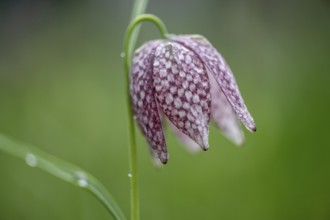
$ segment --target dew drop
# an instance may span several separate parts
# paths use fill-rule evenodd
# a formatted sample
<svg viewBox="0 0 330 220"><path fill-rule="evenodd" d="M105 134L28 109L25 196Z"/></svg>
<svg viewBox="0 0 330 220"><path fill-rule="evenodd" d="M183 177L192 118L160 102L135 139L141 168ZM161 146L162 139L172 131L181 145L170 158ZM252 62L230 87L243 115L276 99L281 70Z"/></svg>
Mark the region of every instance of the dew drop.
<svg viewBox="0 0 330 220"><path fill-rule="evenodd" d="M80 187L87 187L89 183L88 184L87 176L84 172L80 171L77 171L76 174L77 178L77 182Z"/></svg>
<svg viewBox="0 0 330 220"><path fill-rule="evenodd" d="M128 176L130 179L132 176L132 175L129 171Z"/></svg>
<svg viewBox="0 0 330 220"><path fill-rule="evenodd" d="M123 58L125 57L125 53L123 52L121 52L120 57Z"/></svg>
<svg viewBox="0 0 330 220"><path fill-rule="evenodd" d="M37 157L33 154L31 153L27 153L29 154L26 154L25 158L25 162L26 162L28 166L32 167L36 167L38 163Z"/></svg>
<svg viewBox="0 0 330 220"><path fill-rule="evenodd" d="M78 182L79 186L84 187L88 186L88 184L87 180L83 179L79 179Z"/></svg>

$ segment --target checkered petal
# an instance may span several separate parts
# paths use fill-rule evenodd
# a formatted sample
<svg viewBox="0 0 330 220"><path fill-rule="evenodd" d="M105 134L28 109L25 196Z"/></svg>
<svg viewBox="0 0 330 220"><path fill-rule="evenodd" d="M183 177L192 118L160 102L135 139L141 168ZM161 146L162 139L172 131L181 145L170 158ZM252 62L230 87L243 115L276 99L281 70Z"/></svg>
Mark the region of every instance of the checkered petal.
<svg viewBox="0 0 330 220"><path fill-rule="evenodd" d="M197 35L177 35L179 36L172 35L171 39L177 42L194 51L200 58L213 75L216 81L235 112L247 129L251 131L256 131L256 127L255 123L246 106L240 93L235 79L230 68L224 59L220 54L204 37Z"/></svg>
<svg viewBox="0 0 330 220"><path fill-rule="evenodd" d="M160 116L163 126L169 125L170 129L174 134L182 143L186 149L193 153L202 151L201 150L201 147L193 140L188 136L181 131L166 117L165 116L163 112L161 112Z"/></svg>
<svg viewBox="0 0 330 220"><path fill-rule="evenodd" d="M157 46L162 42L160 41L152 41L143 45L134 55L132 65L131 74L130 91L133 107L134 114L141 130L148 142L153 155L157 156L163 164L167 163L168 155L164 135L157 104L155 97L155 91L153 87L153 70L152 63Z"/></svg>
<svg viewBox="0 0 330 220"><path fill-rule="evenodd" d="M171 122L182 132L188 136L198 144L206 151L208 148L208 136L211 107L210 85L206 70L201 60L194 52L175 42L167 42L157 47L153 64L154 84L156 94L156 98L160 108Z"/></svg>
<svg viewBox="0 0 330 220"><path fill-rule="evenodd" d="M199 145L189 137L181 131L174 125L169 120L168 122L169 126L176 136L182 143L186 148L188 150L191 152L197 152L201 151L201 149Z"/></svg>
<svg viewBox="0 0 330 220"><path fill-rule="evenodd" d="M241 129L241 127L237 117L233 109L225 96L211 74L209 74L210 83L211 87L211 98L212 102L211 107L211 115L212 119L217 126L227 138L237 145L241 145L244 141L244 134Z"/></svg>

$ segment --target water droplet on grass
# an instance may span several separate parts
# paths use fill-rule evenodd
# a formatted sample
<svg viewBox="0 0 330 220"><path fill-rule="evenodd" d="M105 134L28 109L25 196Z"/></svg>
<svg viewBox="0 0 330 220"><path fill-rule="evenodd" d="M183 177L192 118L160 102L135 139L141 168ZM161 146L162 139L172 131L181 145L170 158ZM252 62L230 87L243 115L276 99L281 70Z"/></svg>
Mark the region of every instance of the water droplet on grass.
<svg viewBox="0 0 330 220"><path fill-rule="evenodd" d="M87 176L84 172L80 171L78 171L76 172L77 182L80 187L87 187L89 183L88 184Z"/></svg>
<svg viewBox="0 0 330 220"><path fill-rule="evenodd" d="M25 158L25 162L26 162L28 166L32 167L36 167L38 163L37 157L33 154L31 153L27 153L29 154L26 154Z"/></svg>
<svg viewBox="0 0 330 220"><path fill-rule="evenodd" d="M130 179L132 176L132 175L129 171L128 176Z"/></svg>
<svg viewBox="0 0 330 220"><path fill-rule="evenodd" d="M120 55L121 58L124 58L125 57L125 53L123 51Z"/></svg>

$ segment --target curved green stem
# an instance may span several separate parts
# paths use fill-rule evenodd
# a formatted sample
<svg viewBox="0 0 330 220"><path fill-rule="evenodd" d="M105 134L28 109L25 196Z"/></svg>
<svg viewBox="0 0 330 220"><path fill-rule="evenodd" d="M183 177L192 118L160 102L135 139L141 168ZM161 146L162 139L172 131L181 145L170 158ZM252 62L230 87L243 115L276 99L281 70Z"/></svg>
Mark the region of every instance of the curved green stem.
<svg viewBox="0 0 330 220"><path fill-rule="evenodd" d="M165 26L161 20L157 17L153 15L149 14L143 14L136 17L129 25L125 34L124 41L124 64L126 79L126 84L128 116L129 140L129 155L130 169L129 174L131 181L130 188L131 186L131 220L139 220L139 198L138 194L137 169L136 143L135 138L135 130L132 110L132 106L129 91L130 74L131 60L131 55L133 51L135 45L137 35L135 35L133 39L132 35L139 24L145 21L153 22L158 28L162 34L165 39L167 36L167 31Z"/></svg>
<svg viewBox="0 0 330 220"><path fill-rule="evenodd" d="M155 24L159 30L163 38L166 39L168 34L167 30L164 24L157 16L150 14L143 14L138 16L131 22L126 31L124 39L124 45L125 63L125 67L126 73L130 68L130 61L133 48L132 41L132 36L133 32L138 25L143 22L147 21L151 22Z"/></svg>

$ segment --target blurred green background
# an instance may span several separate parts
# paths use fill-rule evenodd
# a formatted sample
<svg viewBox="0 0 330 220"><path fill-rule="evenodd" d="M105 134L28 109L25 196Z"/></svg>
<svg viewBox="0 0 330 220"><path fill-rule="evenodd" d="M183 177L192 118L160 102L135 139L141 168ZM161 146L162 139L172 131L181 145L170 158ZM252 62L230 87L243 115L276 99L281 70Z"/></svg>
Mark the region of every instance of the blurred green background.
<svg viewBox="0 0 330 220"><path fill-rule="evenodd" d="M140 173L141 219L163 220L176 219L270 220L287 219L330 219L330 146L329 142L330 72L330 2L325 0L304 1L268 0L228 0L154 1L150 0L147 11L161 17L171 33L196 33L204 35L215 45L228 61L236 77L244 98L257 123L258 131L254 135L246 132L246 143L242 149L227 141L213 125L210 132L210 150L199 154L191 154L185 151L171 133L167 131L167 140L170 153L170 161L163 169L156 169L153 165L145 142L139 131L137 136L139 169ZM54 155L74 163L91 172L104 183L121 206L125 214L129 217L129 192L125 89L121 53L122 38L130 17L133 1L108 0L58 1L54 0L32 1L0 1L0 132L38 147ZM105 209L91 195L37 169L30 168L22 161L0 152L0 219L8 220L23 219L111 219ZM141 31L139 43L160 36L155 28L147 23Z"/></svg>

